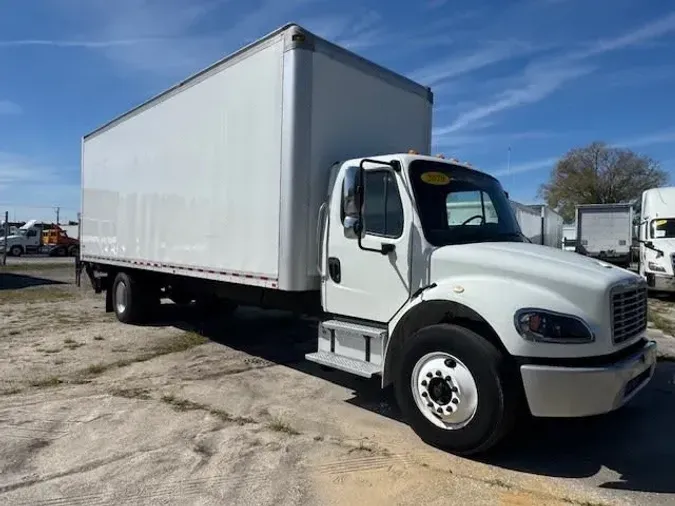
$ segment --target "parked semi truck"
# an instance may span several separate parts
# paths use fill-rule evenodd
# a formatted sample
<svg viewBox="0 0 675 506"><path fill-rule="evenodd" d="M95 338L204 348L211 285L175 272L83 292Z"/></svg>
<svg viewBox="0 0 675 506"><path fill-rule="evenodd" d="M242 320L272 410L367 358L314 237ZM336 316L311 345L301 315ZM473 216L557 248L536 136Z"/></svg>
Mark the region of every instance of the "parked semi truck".
<svg viewBox="0 0 675 506"><path fill-rule="evenodd" d="M576 217L577 235L576 252L588 256L625 267L630 266L631 256L631 250L633 239L633 205L629 203L616 203L614 204L590 204L578 205L576 209Z"/></svg>
<svg viewBox="0 0 675 506"><path fill-rule="evenodd" d="M504 190L496 178L458 162L430 156L432 91L332 44L295 25L288 24L83 137L82 152L82 219L80 268L84 268L97 292L105 292L106 308L127 324L149 319L161 298L192 302L225 314L242 304L289 310L318 317L317 349L306 359L365 378L379 377L383 387L393 384L399 405L412 428L424 441L462 455L485 451L509 433L524 409L536 416L577 417L609 412L622 406L650 381L655 367L655 343L646 340L646 287L639 276L589 258L525 242ZM471 215L453 220L453 202L483 202Z"/></svg>
<svg viewBox="0 0 675 506"><path fill-rule="evenodd" d="M20 256L26 253L38 253L42 245L41 235L44 225L34 220L30 220L20 227L8 235L6 242L6 253L11 256ZM5 241L4 236L0 236L0 253L5 253Z"/></svg>
<svg viewBox="0 0 675 506"><path fill-rule="evenodd" d="M639 273L646 280L649 287L655 290L671 292L675 291L675 187L652 188L643 192L641 199L641 217L638 231L639 243Z"/></svg>

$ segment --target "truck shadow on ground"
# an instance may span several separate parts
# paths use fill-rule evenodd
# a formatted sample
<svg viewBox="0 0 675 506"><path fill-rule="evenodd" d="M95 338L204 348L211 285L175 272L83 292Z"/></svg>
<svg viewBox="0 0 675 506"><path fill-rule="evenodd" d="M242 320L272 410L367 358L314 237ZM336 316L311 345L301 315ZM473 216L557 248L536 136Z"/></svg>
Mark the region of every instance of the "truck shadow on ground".
<svg viewBox="0 0 675 506"><path fill-rule="evenodd" d="M675 493L675 438L672 433L675 422L675 363L661 362L651 383L631 403L615 413L593 418L564 420L546 419L530 420L505 443L480 461L503 468L534 474L567 478L586 478L595 476L604 466L620 475L616 481L600 484L604 488L659 493ZM317 323L313 320L294 317L287 313L244 308L228 319L201 320L191 309L172 306L163 307L163 315L154 325L167 325L198 332L215 342L276 364L282 365L352 390L353 396L348 403L400 422L404 421L390 389L381 390L379 379L368 380L319 366L303 359L305 354L316 350Z"/></svg>
<svg viewBox="0 0 675 506"><path fill-rule="evenodd" d="M0 273L0 290L12 290L38 286L55 285L61 285L66 283L50 279L22 274L6 273Z"/></svg>

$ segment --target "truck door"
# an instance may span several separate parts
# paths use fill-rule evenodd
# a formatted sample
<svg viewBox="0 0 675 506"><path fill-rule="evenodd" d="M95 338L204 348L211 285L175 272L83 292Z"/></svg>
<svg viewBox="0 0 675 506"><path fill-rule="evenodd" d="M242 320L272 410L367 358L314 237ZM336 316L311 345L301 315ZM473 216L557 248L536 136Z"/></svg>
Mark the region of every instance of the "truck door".
<svg viewBox="0 0 675 506"><path fill-rule="evenodd" d="M332 196L326 238L326 248L323 260L323 308L329 314L347 316L377 322L388 322L408 299L410 292L410 247L412 212L411 203L400 174L395 172L391 167L382 165L364 164L361 223L356 223L358 215L356 190L359 180L359 166L345 166L338 176Z"/></svg>

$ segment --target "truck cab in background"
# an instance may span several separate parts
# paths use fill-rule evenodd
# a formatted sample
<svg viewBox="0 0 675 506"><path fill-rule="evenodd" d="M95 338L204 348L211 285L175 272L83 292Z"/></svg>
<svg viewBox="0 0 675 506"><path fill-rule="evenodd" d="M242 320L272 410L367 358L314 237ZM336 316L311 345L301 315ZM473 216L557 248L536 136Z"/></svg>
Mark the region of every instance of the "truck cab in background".
<svg viewBox="0 0 675 506"><path fill-rule="evenodd" d="M26 253L37 253L41 246L41 233L44 226L35 220L31 220L20 227L12 234L8 235L7 240L7 254L11 256L20 256ZM0 238L0 253L4 253L5 245L4 238Z"/></svg>
<svg viewBox="0 0 675 506"><path fill-rule="evenodd" d="M646 280L649 287L655 291L675 292L675 273L674 269L675 247L675 187L652 188L642 193L641 217L638 232L639 240L639 274Z"/></svg>

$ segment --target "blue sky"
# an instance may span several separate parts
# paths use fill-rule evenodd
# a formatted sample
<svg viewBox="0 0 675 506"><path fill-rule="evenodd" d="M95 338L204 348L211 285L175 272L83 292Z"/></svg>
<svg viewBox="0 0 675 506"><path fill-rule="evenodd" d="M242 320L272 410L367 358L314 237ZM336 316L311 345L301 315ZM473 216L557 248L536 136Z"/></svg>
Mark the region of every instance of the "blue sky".
<svg viewBox="0 0 675 506"><path fill-rule="evenodd" d="M571 148L597 140L626 146L656 158L669 172L675 168L675 3L667 0L475 0L467 3L454 0L379 1L369 0L95 0L4 0L0 7L0 207L18 219L54 219L54 206L61 206L61 218L74 218L79 206L79 173L80 139L83 134L232 51L291 20L374 61L431 86L435 93L434 149L498 175L515 200L534 203L538 185L546 179L556 159ZM507 170L508 147L511 151L510 174Z"/></svg>

